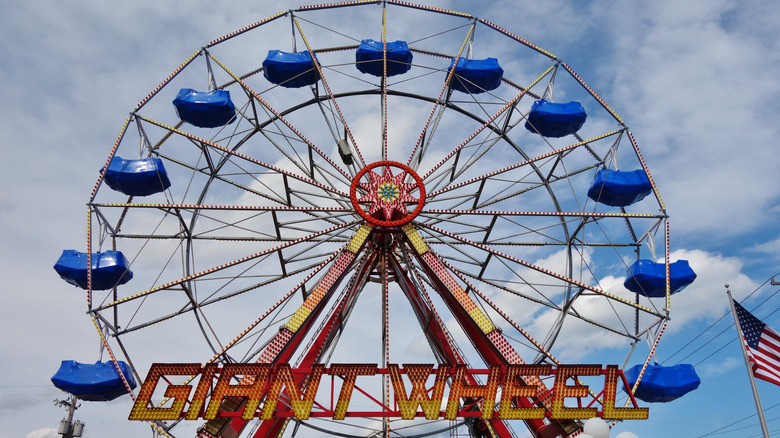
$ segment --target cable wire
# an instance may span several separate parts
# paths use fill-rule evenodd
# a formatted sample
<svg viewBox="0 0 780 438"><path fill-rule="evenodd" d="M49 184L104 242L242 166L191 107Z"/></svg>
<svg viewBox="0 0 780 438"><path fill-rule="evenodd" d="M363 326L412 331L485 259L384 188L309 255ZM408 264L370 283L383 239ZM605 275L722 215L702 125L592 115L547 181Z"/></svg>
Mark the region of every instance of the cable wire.
<svg viewBox="0 0 780 438"><path fill-rule="evenodd" d="M732 312L728 311L721 317L695 336L692 339L682 346L671 355L662 361L661 364L665 363L695 342L698 339L715 326L722 320ZM755 294L775 277L780 276L780 272L766 280L743 299L743 301L749 298ZM679 363L702 348L707 345L730 328L733 324L725 329L693 352L678 362ZM776 295L780 290L779 288L776 292L757 306L755 306L753 310Z"/></svg>
<svg viewBox="0 0 780 438"><path fill-rule="evenodd" d="M702 438L713 435L722 431L736 424L751 418L757 416L757 414L752 414L747 416L726 425L714 430L694 438ZM780 406L780 402L770 407L763 410L767 411Z"/></svg>

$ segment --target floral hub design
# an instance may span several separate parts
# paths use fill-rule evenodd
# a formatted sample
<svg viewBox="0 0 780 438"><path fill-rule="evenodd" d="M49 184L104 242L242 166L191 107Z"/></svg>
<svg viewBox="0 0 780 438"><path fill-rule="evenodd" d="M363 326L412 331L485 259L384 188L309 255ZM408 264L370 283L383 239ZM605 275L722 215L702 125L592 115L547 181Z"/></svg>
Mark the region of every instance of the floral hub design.
<svg viewBox="0 0 780 438"><path fill-rule="evenodd" d="M367 221L377 226L396 227L406 224L417 216L421 210L425 199L425 191L421 178L409 167L401 163L390 161L380 161L368 165L357 174L353 180L350 191L351 201L357 212ZM410 212L410 205L415 205L414 209Z"/></svg>
<svg viewBox="0 0 780 438"><path fill-rule="evenodd" d="M398 199L400 195L400 191L397 185L391 182L384 182L378 186L377 191L377 195L381 201L388 203L393 202Z"/></svg>

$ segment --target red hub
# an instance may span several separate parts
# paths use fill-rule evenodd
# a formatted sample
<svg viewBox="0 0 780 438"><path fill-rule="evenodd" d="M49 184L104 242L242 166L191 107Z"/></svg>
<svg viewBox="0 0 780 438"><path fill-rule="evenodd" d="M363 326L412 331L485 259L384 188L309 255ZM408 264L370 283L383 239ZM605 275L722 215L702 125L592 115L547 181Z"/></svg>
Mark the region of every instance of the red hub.
<svg viewBox="0 0 780 438"><path fill-rule="evenodd" d="M409 166L393 161L380 161L371 164L362 169L353 179L350 190L351 201L358 214L371 224L384 227L396 227L406 224L415 218L421 211L425 201L425 189L421 178ZM414 209L410 213L408 205L415 205ZM413 182L405 182L409 177L413 178Z"/></svg>

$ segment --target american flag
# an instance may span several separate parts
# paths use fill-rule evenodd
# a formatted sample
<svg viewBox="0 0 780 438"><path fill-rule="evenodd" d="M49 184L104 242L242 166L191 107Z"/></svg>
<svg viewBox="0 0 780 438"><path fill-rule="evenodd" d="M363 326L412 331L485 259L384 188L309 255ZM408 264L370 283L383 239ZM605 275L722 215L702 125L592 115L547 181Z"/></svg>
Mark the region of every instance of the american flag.
<svg viewBox="0 0 780 438"><path fill-rule="evenodd" d="M734 301L736 311L754 377L776 384L780 386L780 335L775 331L751 314L738 303Z"/></svg>

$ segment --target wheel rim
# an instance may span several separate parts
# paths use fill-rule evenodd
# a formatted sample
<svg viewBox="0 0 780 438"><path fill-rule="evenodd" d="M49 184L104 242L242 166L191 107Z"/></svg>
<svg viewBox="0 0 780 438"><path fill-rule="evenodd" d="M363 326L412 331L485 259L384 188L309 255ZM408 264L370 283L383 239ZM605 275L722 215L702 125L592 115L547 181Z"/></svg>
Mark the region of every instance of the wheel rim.
<svg viewBox="0 0 780 438"><path fill-rule="evenodd" d="M289 90L264 84L253 69L236 75L213 54L233 39L218 39L199 55L221 65L224 86L243 99L238 122L212 133L158 118L157 100L169 105L164 91L186 81L167 80L136 108L131 123L137 125L143 153L159 156L182 174L179 188L142 205L137 199L119 199L100 186L90 201L94 224L89 246L99 247L99 240L134 249L133 266L151 272L144 286L123 287L109 294L90 292L90 312L122 350L136 332L153 334L163 325L194 316L188 327L202 333L211 354L185 358L170 354L177 361L254 361L275 331L296 308L295 296L306 298L363 225L386 229L381 239L373 227L368 235L375 254L358 253L354 268L367 264L365 277L344 277L345 284L378 282L384 312L403 271L417 289L436 289L425 264L414 257L414 245L404 227L412 225L434 251L447 273L483 307L484 314L518 336L513 344L528 362L552 362L576 343L565 330L573 320L633 342L656 333L667 316L668 306L604 291L598 281L607 275L596 266L607 263L627 264L624 259L637 254L651 235L664 235L666 216L661 201L651 199L633 212L606 210L583 199L580 183L610 160L618 143L636 155L635 162L645 165L623 122L572 72L573 81L617 130L603 129L584 139L571 136L568 142L541 141L529 133L519 136L529 99L544 94L538 84L559 69L568 71L569 67L550 59L550 69L526 79L524 88L505 81L493 97L455 96L442 84L426 95L384 76L363 89L339 88L339 75L355 64L327 60L345 46L310 47L324 63L318 67L327 81L318 83L310 96L280 108L274 100ZM428 102L424 121L396 139L391 136L395 105L407 109L419 102ZM358 131L359 110L369 98L381 103L371 114L382 125L380 142L368 142ZM414 54L423 59L414 66L446 75L446 67L431 68L440 53L421 47ZM332 146L342 139L357 149L354 166L341 163ZM128 349L128 360L145 348L158 353L170 348L144 337ZM251 296L273 296L260 313L243 312ZM111 156L132 148L131 134L124 127ZM448 128L460 125L455 143L438 142ZM427 297L430 308L447 309L446 299ZM469 17L445 16L494 29L492 24ZM317 111L322 113L319 129L304 126ZM370 186L371 176L402 175L401 180L382 179ZM385 340L380 362L394 361ZM597 302L612 307L612 313L591 310ZM218 315L233 306L238 310L234 319ZM527 44L501 31L500 35L528 48ZM195 69L190 59L176 73ZM526 306L504 304L514 297ZM323 328L328 309L315 324ZM450 57L465 55L465 51L446 52ZM313 335L299 344L304 352ZM154 215L156 229L144 223ZM380 330L388 338L392 323ZM145 367L137 362L136 371L143 374ZM294 11L302 18L310 9ZM253 28L262 30L272 19ZM562 332L566 341L558 351ZM480 356L468 350L462 356ZM431 7L419 11L434 14Z"/></svg>

